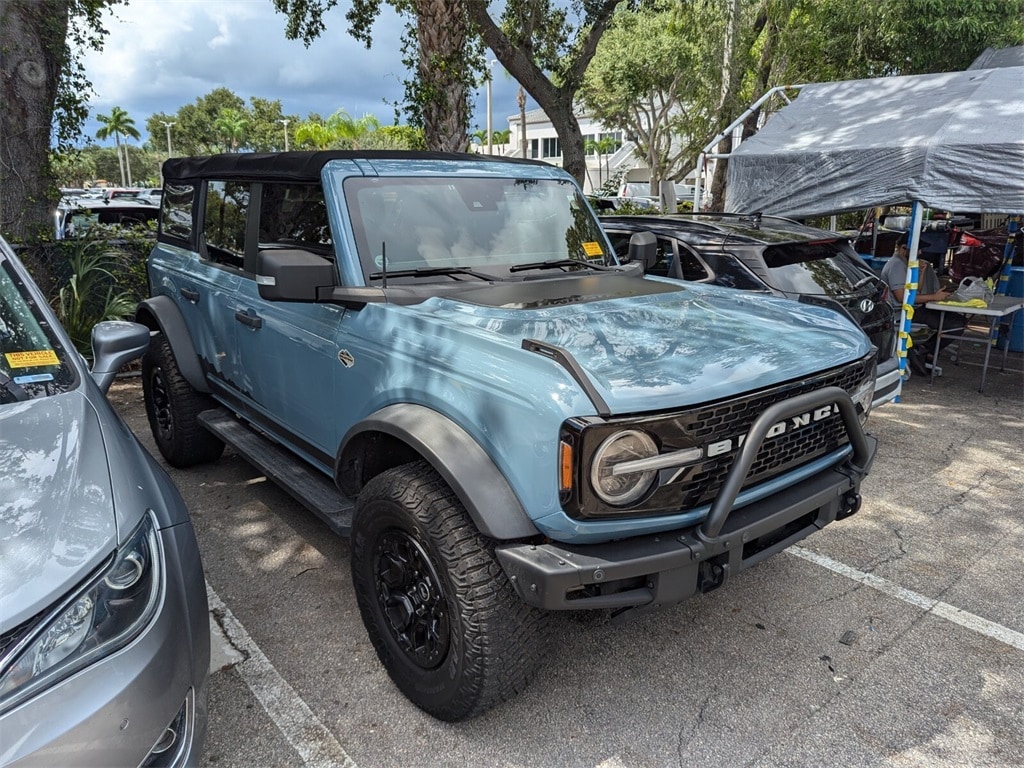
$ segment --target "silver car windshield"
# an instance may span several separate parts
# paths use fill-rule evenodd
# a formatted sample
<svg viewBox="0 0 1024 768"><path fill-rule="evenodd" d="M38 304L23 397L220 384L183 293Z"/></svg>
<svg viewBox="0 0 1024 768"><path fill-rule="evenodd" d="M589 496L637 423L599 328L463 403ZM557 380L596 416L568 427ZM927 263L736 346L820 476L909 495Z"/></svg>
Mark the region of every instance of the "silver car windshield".
<svg viewBox="0 0 1024 768"><path fill-rule="evenodd" d="M345 192L363 269L369 280L418 271L417 276L437 276L455 271L501 279L519 276L531 270L555 267L563 270L596 269L616 263L601 229L574 185L567 181L499 178L374 177L346 179Z"/></svg>
<svg viewBox="0 0 1024 768"><path fill-rule="evenodd" d="M65 350L57 341L50 326L27 293L9 261L0 258L0 403L10 403L64 391L75 384L75 370L68 364Z"/></svg>

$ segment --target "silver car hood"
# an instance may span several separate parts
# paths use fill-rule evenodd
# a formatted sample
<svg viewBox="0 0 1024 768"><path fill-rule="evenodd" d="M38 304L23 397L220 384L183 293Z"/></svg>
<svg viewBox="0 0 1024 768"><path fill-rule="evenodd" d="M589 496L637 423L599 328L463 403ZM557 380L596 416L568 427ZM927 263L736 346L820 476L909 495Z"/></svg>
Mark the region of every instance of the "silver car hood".
<svg viewBox="0 0 1024 768"><path fill-rule="evenodd" d="M80 390L6 405L0 408L0 607L0 630L7 630L54 604L97 568L116 549L118 537L110 475L100 419L89 401Z"/></svg>

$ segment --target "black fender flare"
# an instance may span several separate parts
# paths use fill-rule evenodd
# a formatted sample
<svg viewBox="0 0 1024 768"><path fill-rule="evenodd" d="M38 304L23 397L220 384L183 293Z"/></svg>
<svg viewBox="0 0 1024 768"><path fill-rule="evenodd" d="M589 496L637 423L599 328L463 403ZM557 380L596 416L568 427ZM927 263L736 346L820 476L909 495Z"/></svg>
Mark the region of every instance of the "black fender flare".
<svg viewBox="0 0 1024 768"><path fill-rule="evenodd" d="M540 534L508 481L481 446L462 428L440 413L424 406L406 403L386 406L350 428L342 440L336 465L336 482L347 494L356 495L362 484L362 478L354 476L363 462L348 461L366 445L360 438L372 434L384 434L406 444L437 471L460 500L481 533L495 540L524 539Z"/></svg>
<svg viewBox="0 0 1024 768"><path fill-rule="evenodd" d="M138 306L135 317L136 321L145 325L152 331L160 331L168 339L180 372L194 389L205 394L211 391L206 381L199 358L181 312L171 298L161 295L144 300Z"/></svg>

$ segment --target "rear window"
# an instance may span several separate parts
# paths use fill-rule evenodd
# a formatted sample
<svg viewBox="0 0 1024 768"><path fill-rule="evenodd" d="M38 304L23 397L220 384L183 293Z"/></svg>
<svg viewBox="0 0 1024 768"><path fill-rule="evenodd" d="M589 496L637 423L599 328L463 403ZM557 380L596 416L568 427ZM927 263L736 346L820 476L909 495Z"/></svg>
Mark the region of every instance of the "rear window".
<svg viewBox="0 0 1024 768"><path fill-rule="evenodd" d="M160 227L162 237L188 242L192 240L193 224L193 202L195 191L195 184L176 182L167 184L161 197L160 218Z"/></svg>
<svg viewBox="0 0 1024 768"><path fill-rule="evenodd" d="M842 296L851 294L862 280L870 274L857 257L848 243L833 241L828 242L792 243L768 246L763 255L767 268L767 282L777 290L810 295Z"/></svg>

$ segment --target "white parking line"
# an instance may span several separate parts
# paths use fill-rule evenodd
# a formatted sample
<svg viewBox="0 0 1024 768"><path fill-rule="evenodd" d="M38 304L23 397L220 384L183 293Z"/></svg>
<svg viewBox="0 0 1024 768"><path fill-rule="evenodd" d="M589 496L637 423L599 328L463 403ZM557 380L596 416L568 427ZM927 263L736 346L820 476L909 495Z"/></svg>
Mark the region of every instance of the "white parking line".
<svg viewBox="0 0 1024 768"><path fill-rule="evenodd" d="M215 613L224 632L235 648L244 653L247 658L235 666L243 680L259 701L269 716L309 768L357 768L356 764L333 736L295 691L279 674L242 625L234 616L209 584L207 584L209 608Z"/></svg>
<svg viewBox="0 0 1024 768"><path fill-rule="evenodd" d="M798 546L788 548L787 552L910 604L975 632L1024 651L1024 634L995 623L944 602L932 599L872 574L861 571L837 561Z"/></svg>

